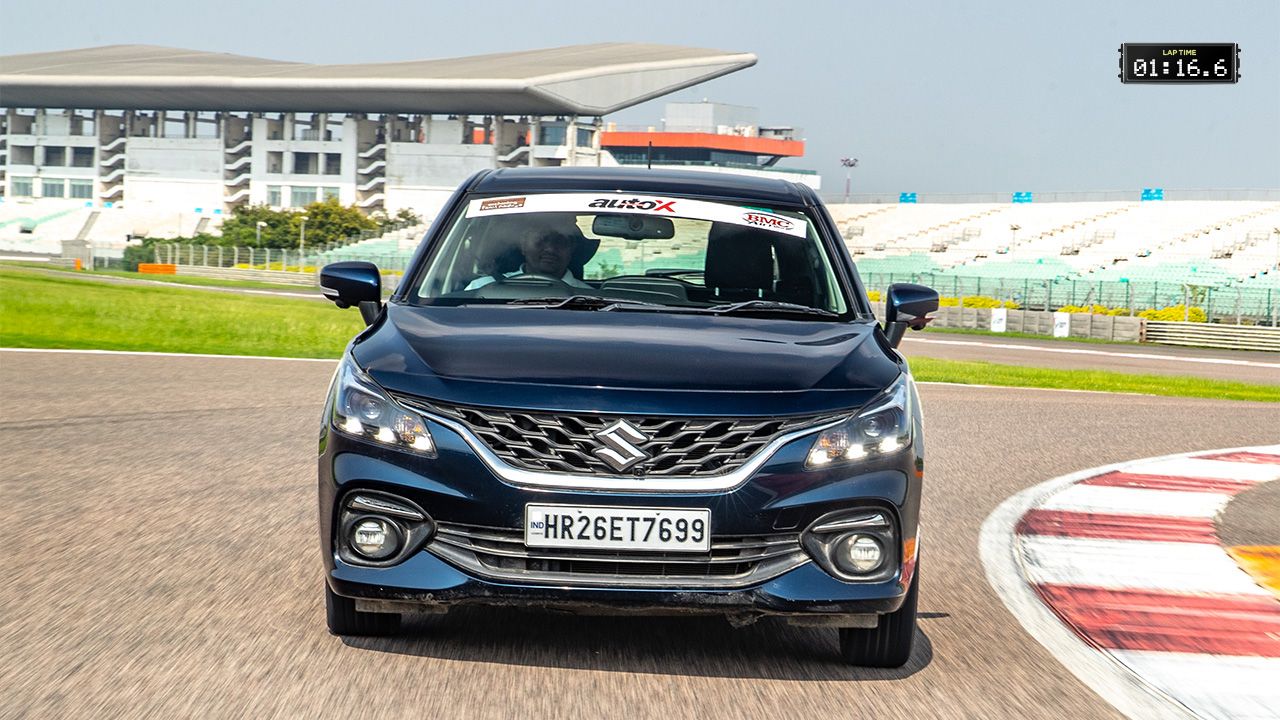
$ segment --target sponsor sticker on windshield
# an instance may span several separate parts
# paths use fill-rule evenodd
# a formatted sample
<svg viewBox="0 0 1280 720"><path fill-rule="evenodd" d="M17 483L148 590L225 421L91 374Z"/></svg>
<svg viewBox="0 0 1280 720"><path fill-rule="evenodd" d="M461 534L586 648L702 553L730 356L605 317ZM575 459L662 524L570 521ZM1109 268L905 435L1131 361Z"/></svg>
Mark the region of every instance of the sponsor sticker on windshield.
<svg viewBox="0 0 1280 720"><path fill-rule="evenodd" d="M514 197L510 198L494 198L480 201L479 211L483 212L495 210L512 209L517 209L523 207L525 203L525 197Z"/></svg>
<svg viewBox="0 0 1280 720"><path fill-rule="evenodd" d="M469 202L467 218L527 213L574 212L584 214L639 214L720 222L762 229L804 238L807 233L807 222L764 211L722 203L682 198L673 198L617 193L564 193L476 199Z"/></svg>
<svg viewBox="0 0 1280 720"><path fill-rule="evenodd" d="M791 230L795 224L791 219L785 217L763 212L755 211L744 213L743 218L746 224L778 231L785 232Z"/></svg>

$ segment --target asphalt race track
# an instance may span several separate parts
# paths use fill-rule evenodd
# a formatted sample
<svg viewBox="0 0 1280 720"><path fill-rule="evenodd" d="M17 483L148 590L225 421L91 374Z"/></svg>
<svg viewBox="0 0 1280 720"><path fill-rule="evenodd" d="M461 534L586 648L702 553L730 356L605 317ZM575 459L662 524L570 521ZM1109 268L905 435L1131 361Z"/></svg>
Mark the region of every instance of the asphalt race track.
<svg viewBox="0 0 1280 720"><path fill-rule="evenodd" d="M404 639L343 639L330 636L324 628L314 492L317 425L332 362L0 352L0 384L6 397L0 422L1 547L5 548L4 581L0 588L0 717L624 717L701 718L786 717L1119 717L1109 705L1073 677L1022 629L987 584L978 559L978 527L1004 498L1050 477L1111 462L1191 450L1276 442L1276 406L1222 401L935 385L922 386L928 432L920 635L914 660L900 672L851 669L837 662L834 632L763 623L737 631L715 618L587 618L479 609L416 622Z"/></svg>

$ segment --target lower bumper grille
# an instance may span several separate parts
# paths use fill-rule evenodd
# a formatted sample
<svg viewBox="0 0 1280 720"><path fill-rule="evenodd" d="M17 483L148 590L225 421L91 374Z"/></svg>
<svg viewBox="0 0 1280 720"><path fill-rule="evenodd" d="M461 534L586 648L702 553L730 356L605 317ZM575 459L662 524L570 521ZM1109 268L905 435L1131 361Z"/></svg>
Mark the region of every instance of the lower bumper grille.
<svg viewBox="0 0 1280 720"><path fill-rule="evenodd" d="M710 553L669 553L645 551L610 551L561 548L527 548L521 530L441 523L426 550L462 568L482 577L531 583L548 582L569 585L620 587L727 589L742 588L768 580L808 562L810 557L802 550L798 534L752 536L722 536L713 538Z"/></svg>

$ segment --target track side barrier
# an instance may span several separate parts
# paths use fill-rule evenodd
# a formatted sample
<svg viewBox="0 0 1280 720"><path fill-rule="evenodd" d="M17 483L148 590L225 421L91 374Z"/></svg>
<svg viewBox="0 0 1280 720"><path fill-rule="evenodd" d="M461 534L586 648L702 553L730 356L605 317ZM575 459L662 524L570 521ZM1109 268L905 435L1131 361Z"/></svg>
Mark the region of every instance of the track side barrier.
<svg viewBox="0 0 1280 720"><path fill-rule="evenodd" d="M176 268L178 276L187 276L230 280L249 281L313 287L318 287L318 273L312 272L293 272L274 270L260 270L223 268L180 265Z"/></svg>
<svg viewBox="0 0 1280 720"><path fill-rule="evenodd" d="M1229 349L1280 352L1280 328L1271 327L1206 323L1153 321L1135 317L1006 309L1004 331L1073 338ZM993 330L993 311L987 308L964 308L953 306L940 308L935 314L930 327ZM883 302L872 302L877 317L883 317ZM1059 326L1055 333L1055 316L1065 316L1066 327Z"/></svg>
<svg viewBox="0 0 1280 720"><path fill-rule="evenodd" d="M1228 325L1205 323L1149 321L1146 325L1145 341L1161 344L1223 348L1228 349L1280 352L1280 327Z"/></svg>
<svg viewBox="0 0 1280 720"><path fill-rule="evenodd" d="M233 268L224 268L178 265L176 275L229 280L249 281L310 287L319 287L319 270L302 272L271 270L257 270ZM388 294L396 288L402 276L400 273L382 271L382 282L384 294Z"/></svg>

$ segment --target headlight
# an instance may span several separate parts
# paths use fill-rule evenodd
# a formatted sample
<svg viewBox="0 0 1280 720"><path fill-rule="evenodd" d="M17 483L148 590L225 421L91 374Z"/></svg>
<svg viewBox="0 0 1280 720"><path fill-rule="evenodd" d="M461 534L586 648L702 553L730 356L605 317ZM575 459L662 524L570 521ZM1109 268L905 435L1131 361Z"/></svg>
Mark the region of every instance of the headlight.
<svg viewBox="0 0 1280 720"><path fill-rule="evenodd" d="M433 439L424 422L420 417L396 404L348 358L344 358L335 377L331 422L332 426L343 433L392 447L434 457L436 453Z"/></svg>
<svg viewBox="0 0 1280 720"><path fill-rule="evenodd" d="M841 463L847 463L894 452L911 444L912 430L910 376L904 374L865 410L845 422L821 432L808 454L805 467L818 468Z"/></svg>

